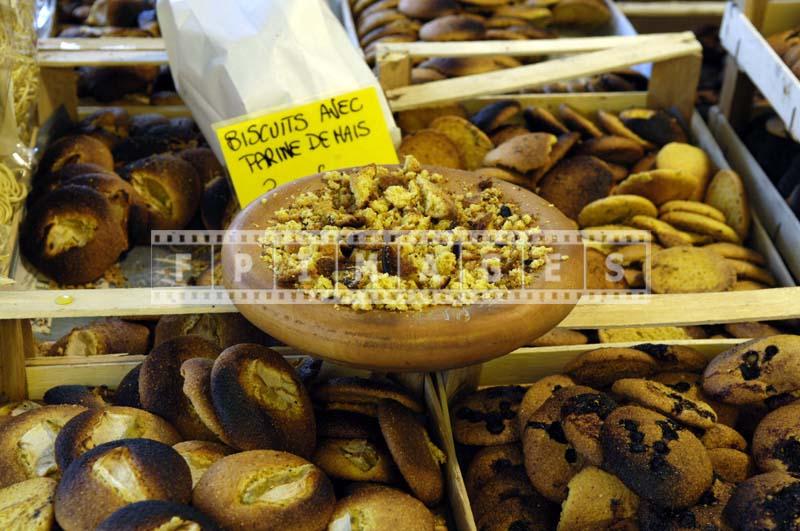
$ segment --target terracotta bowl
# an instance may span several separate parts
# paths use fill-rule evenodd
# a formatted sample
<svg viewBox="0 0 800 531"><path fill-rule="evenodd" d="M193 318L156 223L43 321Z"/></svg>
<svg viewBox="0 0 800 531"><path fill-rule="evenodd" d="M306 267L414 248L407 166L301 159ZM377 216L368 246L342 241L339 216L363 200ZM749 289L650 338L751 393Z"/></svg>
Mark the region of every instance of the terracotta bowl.
<svg viewBox="0 0 800 531"><path fill-rule="evenodd" d="M432 306L420 311L399 312L384 310L360 311L331 304L266 304L236 303L240 312L257 327L288 345L318 357L342 364L383 371L429 371L460 367L478 363L504 355L542 335L554 327L570 312L575 303L553 304L501 304L488 302L466 306ZM228 243L222 249L223 280L227 289L270 289L273 285L272 269L260 260L260 248L252 244ZM277 209L291 204L292 198L304 192L322 188L321 173L285 184L257 199L237 215L229 230L261 230ZM529 191L501 180L492 183L502 190L505 198L521 206L521 211L535 216L542 230L575 229L574 223L543 199ZM559 280L539 278L534 288L547 289L581 289L583 280L583 261L581 245L553 245L554 252L570 257L561 263ZM443 168L427 167L447 177L443 186L452 193L477 188L480 178L473 173ZM237 253L249 254L254 267L238 279L233 278Z"/></svg>

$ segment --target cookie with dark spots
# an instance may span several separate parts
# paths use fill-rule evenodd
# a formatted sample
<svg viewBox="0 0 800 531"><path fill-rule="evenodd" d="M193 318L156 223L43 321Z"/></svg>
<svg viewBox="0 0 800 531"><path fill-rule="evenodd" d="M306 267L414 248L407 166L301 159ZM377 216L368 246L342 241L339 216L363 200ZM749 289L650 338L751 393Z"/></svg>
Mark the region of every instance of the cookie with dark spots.
<svg viewBox="0 0 800 531"><path fill-rule="evenodd" d="M720 354L711 361L704 371L703 390L711 397L726 403L740 405L762 401L774 396L800 389L800 336L790 335L779 335L754 340L736 346Z"/></svg>
<svg viewBox="0 0 800 531"><path fill-rule="evenodd" d="M478 531L550 531L554 526L556 509L549 507L545 510L537 510L537 500L526 497L512 497L497 504L488 512L476 521Z"/></svg>
<svg viewBox="0 0 800 531"><path fill-rule="evenodd" d="M525 393L525 388L520 386L498 386L480 390L469 395L454 405L452 411L454 436L457 442L468 445L487 446L510 443L519 440L519 433L517 415L520 403Z"/></svg>
<svg viewBox="0 0 800 531"><path fill-rule="evenodd" d="M639 350L648 354L654 358L658 364L661 371L673 371L702 372L709 361L700 352L688 346L646 343L637 345L632 348Z"/></svg>
<svg viewBox="0 0 800 531"><path fill-rule="evenodd" d="M717 423L705 430L700 440L707 449L722 448L729 448L741 451L746 451L747 447L747 441L739 432L726 425Z"/></svg>
<svg viewBox="0 0 800 531"><path fill-rule="evenodd" d="M753 435L753 455L758 468L762 471L782 471L800 474L800 404L783 406L771 412L764 417L758 425Z"/></svg>
<svg viewBox="0 0 800 531"><path fill-rule="evenodd" d="M537 410L552 394L556 390L565 387L575 386L575 382L568 376L559 374L545 377L532 384L527 390L520 405L518 413L518 418L521 434L524 430L524 426L527 421L529 416Z"/></svg>
<svg viewBox="0 0 800 531"><path fill-rule="evenodd" d="M522 453L518 444L507 444L495 446L485 447L475 453L467 468L465 479L467 490L471 497L488 481L495 476L509 470L517 470L524 471L524 465Z"/></svg>
<svg viewBox="0 0 800 531"><path fill-rule="evenodd" d="M717 420L717 415L709 405L701 401L690 399L684 394L674 390L669 386L653 381L641 379L620 379L612 387L613 392L634 402L662 413L686 425L703 429L712 427Z"/></svg>
<svg viewBox="0 0 800 531"><path fill-rule="evenodd" d="M646 377L657 372L658 364L649 354L632 348L602 348L583 353L565 366L564 371L579 384L599 388L610 386L615 381L620 378L640 377Z"/></svg>
<svg viewBox="0 0 800 531"><path fill-rule="evenodd" d="M638 514L640 531L688 531L692 530L711 531L727 531L731 529L723 522L722 513L734 489L734 485L716 478L710 489L703 494L697 504L689 508L683 509L669 509L648 501L643 501L640 505Z"/></svg>
<svg viewBox="0 0 800 531"><path fill-rule="evenodd" d="M788 531L796 531L800 526L800 476L776 471L762 474L750 478L736 487L723 513L726 522L735 529L743 531L761 531L765 530Z"/></svg>
<svg viewBox="0 0 800 531"><path fill-rule="evenodd" d="M522 434L523 452L526 471L531 482L539 493L554 502L561 502L567 497L567 484L574 475L584 467L585 460L569 442L565 434L561 420L562 407L572 397L587 393L596 393L593 389L582 386L573 386L557 390L529 419Z"/></svg>
<svg viewBox="0 0 800 531"><path fill-rule="evenodd" d="M685 395L690 399L703 402L711 406L717 415L717 423L732 427L736 425L739 415L739 409L735 406L729 404L725 404L711 399L702 392L702 375L696 373L684 372L665 372L653 376L648 379L664 384L676 391Z"/></svg>
<svg viewBox="0 0 800 531"><path fill-rule="evenodd" d="M602 466L602 451L600 443L600 431L605 418L617 407L617 403L607 394L600 392L578 394L567 399L561 409L561 423L566 439L589 464L596 466Z"/></svg>
<svg viewBox="0 0 800 531"><path fill-rule="evenodd" d="M685 508L696 504L702 495L712 484L712 466L706 450L698 438L688 430L669 418L656 412L637 406L624 406L616 409L607 417L601 431L601 441L604 459L603 468L619 477L628 487L641 497L669 508Z"/></svg>
<svg viewBox="0 0 800 531"><path fill-rule="evenodd" d="M541 508L549 503L535 491L523 470L507 470L496 475L484 484L470 499L471 506L474 518L478 520L487 513L492 511L497 504L512 498L523 498L530 497L534 500L538 498Z"/></svg>
<svg viewBox="0 0 800 531"><path fill-rule="evenodd" d="M558 529L563 530L618 529L618 525L636 516L640 501L638 496L627 487L615 476L593 466L588 466L573 477L568 485L568 495L563 504Z"/></svg>

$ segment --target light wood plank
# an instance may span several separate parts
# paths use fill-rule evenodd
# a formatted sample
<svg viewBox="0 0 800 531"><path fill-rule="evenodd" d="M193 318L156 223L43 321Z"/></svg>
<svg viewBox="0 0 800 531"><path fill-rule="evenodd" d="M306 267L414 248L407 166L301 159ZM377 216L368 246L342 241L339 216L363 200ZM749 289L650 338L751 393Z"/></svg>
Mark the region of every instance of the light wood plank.
<svg viewBox="0 0 800 531"><path fill-rule="evenodd" d="M438 81L420 85L399 88L387 91L387 98L393 110L397 111L432 105L449 101L472 98L482 95L507 93L553 82L589 76L643 63L663 61L696 53L701 49L699 43L691 36L677 39L670 37L657 37L650 40L648 45L639 47L620 47L589 53L570 56L535 64L476 75ZM685 87L690 93L695 88Z"/></svg>
<svg viewBox="0 0 800 531"><path fill-rule="evenodd" d="M167 118L180 117L187 117L191 116L191 111L184 105L119 105L118 107L123 109L131 116L144 114L157 113ZM77 113L79 119L84 118L99 110L108 108L106 106L94 105L79 105Z"/></svg>
<svg viewBox="0 0 800 531"><path fill-rule="evenodd" d="M693 114L696 97L696 88L699 82L702 63L702 49L700 51L653 64L651 76L649 82L648 107L655 108L675 108L688 120Z"/></svg>
<svg viewBox="0 0 800 531"><path fill-rule="evenodd" d="M163 38L147 37L111 37L89 38L56 38L39 39L37 46L39 51L53 51L70 52L99 50L115 52L120 50L137 51L165 51L165 46Z"/></svg>
<svg viewBox="0 0 800 531"><path fill-rule="evenodd" d="M30 324L28 320L13 319L15 320L0 320L0 402L11 400L20 400L25 398L27 394L25 375L25 363L26 357L32 355L34 347Z"/></svg>
<svg viewBox="0 0 800 531"><path fill-rule="evenodd" d="M623 46L642 46L649 45L650 39L665 38L677 41L691 37L691 32L680 34L654 34L643 36L606 36L527 40L503 41L427 42L422 41L403 43L378 43L376 47L376 58L378 63L393 54L406 54L413 58L448 57L468 57L502 55L513 56L561 55L589 52Z"/></svg>
<svg viewBox="0 0 800 531"><path fill-rule="evenodd" d="M63 68L69 68L83 66L92 66L96 67L105 66L113 67L126 66L156 66L168 63L166 50L126 50L122 49L112 52L105 50L82 50L68 51L58 50L54 51L42 50L38 52L37 60L42 67Z"/></svg>
<svg viewBox="0 0 800 531"><path fill-rule="evenodd" d="M408 54L402 53L392 53L376 65L377 75L380 84L384 91L391 89L410 85L412 80L411 75L412 63L411 58Z"/></svg>
<svg viewBox="0 0 800 531"><path fill-rule="evenodd" d="M616 4L621 11L628 17L650 18L665 18L669 17L682 18L707 17L722 17L725 7L726 2L704 1L678 1L674 2L617 2Z"/></svg>
<svg viewBox="0 0 800 531"><path fill-rule="evenodd" d="M38 117L40 126L61 107L63 106L71 119L76 120L78 103L77 86L78 76L77 72L71 69L57 68L48 68L40 66L40 88L38 98Z"/></svg>

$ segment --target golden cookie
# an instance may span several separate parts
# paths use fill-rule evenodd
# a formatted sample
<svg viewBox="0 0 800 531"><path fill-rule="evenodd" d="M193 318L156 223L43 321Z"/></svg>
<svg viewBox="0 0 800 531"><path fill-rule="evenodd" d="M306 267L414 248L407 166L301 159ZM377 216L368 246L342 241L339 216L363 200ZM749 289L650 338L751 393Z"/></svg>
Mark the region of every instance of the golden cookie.
<svg viewBox="0 0 800 531"><path fill-rule="evenodd" d="M710 205L697 201L674 200L663 204L659 209L659 214L664 214L668 212L675 211L689 212L703 215L724 223L725 222L725 218L724 214Z"/></svg>
<svg viewBox="0 0 800 531"><path fill-rule="evenodd" d="M553 135L545 133L530 133L523 135L517 136L505 142L487 153L482 162L482 166L495 166L514 171L526 175L542 167L549 161L552 148L557 143L557 138Z"/></svg>
<svg viewBox="0 0 800 531"><path fill-rule="evenodd" d="M623 137L632 140L640 145L645 149L652 149L655 147L651 142L645 140L632 131L615 115L605 111L599 110L597 113L597 118L601 125L609 134ZM656 162L653 159L653 164Z"/></svg>
<svg viewBox="0 0 800 531"><path fill-rule="evenodd" d="M724 223L715 220L706 216L689 212L673 211L661 215L660 219L680 229L702 234L707 235L718 241L725 241L731 243L740 243L741 241L737 233L730 227Z"/></svg>
<svg viewBox="0 0 800 531"><path fill-rule="evenodd" d="M480 167L485 157L494 147L491 141L486 134L467 120L456 116L446 116L435 119L431 124L431 128L447 136L460 152L465 169L470 170Z"/></svg>
<svg viewBox="0 0 800 531"><path fill-rule="evenodd" d="M695 179L689 174L680 170L656 170L630 175L617 185L613 193L617 195L624 194L632 194L644 196L657 205L676 199L689 199L692 195L696 186Z"/></svg>
<svg viewBox="0 0 800 531"><path fill-rule="evenodd" d="M712 171L712 162L704 150L689 144L678 142L673 142L662 147L657 154L656 165L657 169L670 169L683 170L696 178L697 184L694 192L691 197L694 200L702 200Z"/></svg>
<svg viewBox="0 0 800 531"><path fill-rule="evenodd" d="M406 134L429 128L432 121L442 116L447 116L451 115L466 118L467 114L463 106L457 103L453 103L430 107L423 107L402 111L396 113L396 119L398 127Z"/></svg>
<svg viewBox="0 0 800 531"><path fill-rule="evenodd" d="M640 144L633 140L623 137L610 135L599 138L593 138L586 141L580 147L579 152L582 154L595 156L607 162L625 165L630 165L641 159L644 155L644 150Z"/></svg>
<svg viewBox="0 0 800 531"><path fill-rule="evenodd" d="M566 104L561 104L558 109L560 118L567 127L574 131L581 133L584 138L599 138L603 136L602 131L590 120L570 107Z"/></svg>
<svg viewBox="0 0 800 531"><path fill-rule="evenodd" d="M719 242L710 244L704 246L704 248L711 250L719 254L725 258L746 261L761 266L765 264L764 257L759 253L751 249L739 245L726 242Z"/></svg>
<svg viewBox="0 0 800 531"><path fill-rule="evenodd" d="M581 227L586 227L611 224L622 223L636 215L656 216L657 210L654 204L646 198L638 195L613 195L593 201L584 207L578 215L578 222Z"/></svg>
<svg viewBox="0 0 800 531"><path fill-rule="evenodd" d="M673 247L655 253L652 260L650 287L655 293L691 293L727 291L732 287L736 279L736 274L732 266L713 252L701 248L687 247Z"/></svg>
<svg viewBox="0 0 800 531"><path fill-rule="evenodd" d="M448 137L440 132L430 129L424 129L404 136L397 152L403 158L408 155L414 156L421 164L446 167L457 169L463 169L464 167L460 151Z"/></svg>
<svg viewBox="0 0 800 531"><path fill-rule="evenodd" d="M726 260L734 269L737 275L737 279L743 279L755 281L771 287L775 286L776 282L773 276L766 270L746 261L726 258Z"/></svg>
<svg viewBox="0 0 800 531"><path fill-rule="evenodd" d="M749 232L751 220L750 209L745 188L741 178L734 172L730 170L720 170L713 178L707 188L704 201L725 214L726 223L735 230L741 240L745 239Z"/></svg>
<svg viewBox="0 0 800 531"><path fill-rule="evenodd" d="M693 240L691 235L683 231L677 229L671 225L661 220L648 216L638 215L631 218L630 223L635 227L654 232L660 243L665 247L689 246L693 244Z"/></svg>

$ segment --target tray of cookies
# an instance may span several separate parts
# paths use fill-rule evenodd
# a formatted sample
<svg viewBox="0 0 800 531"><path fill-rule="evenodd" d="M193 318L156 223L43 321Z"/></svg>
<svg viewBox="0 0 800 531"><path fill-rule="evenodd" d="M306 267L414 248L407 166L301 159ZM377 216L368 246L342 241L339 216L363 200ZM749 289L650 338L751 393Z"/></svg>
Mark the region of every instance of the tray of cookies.
<svg viewBox="0 0 800 531"><path fill-rule="evenodd" d="M446 502L442 424L443 418L430 376L419 374L397 377L348 369L287 351L270 349L253 336L230 334L225 337L174 325L160 327L144 354L111 357L105 364L118 366L111 372L91 363L70 363L70 355L30 376L27 395L0 407L0 445L8 449L0 460L0 516L19 528L108 529L179 524L198 529L356 529L452 529L453 517ZM2 388L0 392L6 399L13 390ZM14 509L22 501L29 510Z"/></svg>
<svg viewBox="0 0 800 531"><path fill-rule="evenodd" d="M476 368L439 374L441 404L450 417L460 468L451 492L453 508L468 515L465 529L508 529L514 526L540 529L677 528L741 529L797 527L795 452L787 450L797 438L796 395L800 383L793 371L798 362L797 335L775 335L753 340L711 340L554 348L545 356L519 352Z"/></svg>

